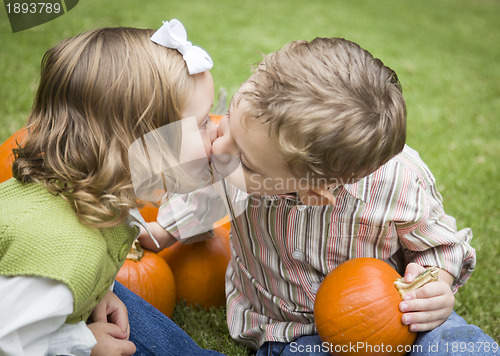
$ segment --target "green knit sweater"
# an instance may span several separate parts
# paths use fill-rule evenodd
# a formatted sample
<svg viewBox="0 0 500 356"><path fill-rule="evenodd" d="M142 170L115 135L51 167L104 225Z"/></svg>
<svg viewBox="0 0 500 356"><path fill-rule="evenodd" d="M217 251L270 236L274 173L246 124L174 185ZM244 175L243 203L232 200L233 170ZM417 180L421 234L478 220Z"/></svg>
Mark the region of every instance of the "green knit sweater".
<svg viewBox="0 0 500 356"><path fill-rule="evenodd" d="M51 194L39 184L23 184L13 178L0 185L0 276L39 276L63 282L68 286L74 297L73 313L67 317L66 323L74 323L87 319L93 309L103 298L124 261L132 243L138 231L129 227L125 224L111 228L98 229L87 226L79 222L74 211L68 203L60 197Z"/></svg>

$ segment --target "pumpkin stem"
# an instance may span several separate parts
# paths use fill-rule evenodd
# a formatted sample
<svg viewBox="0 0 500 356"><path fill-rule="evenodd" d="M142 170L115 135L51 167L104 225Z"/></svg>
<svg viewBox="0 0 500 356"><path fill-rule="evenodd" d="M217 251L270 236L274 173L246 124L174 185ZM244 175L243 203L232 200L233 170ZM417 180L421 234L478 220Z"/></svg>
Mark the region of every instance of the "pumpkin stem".
<svg viewBox="0 0 500 356"><path fill-rule="evenodd" d="M132 245L126 257L127 260L131 260L136 262L141 260L144 255L144 251L141 246L138 240L135 240Z"/></svg>
<svg viewBox="0 0 500 356"><path fill-rule="evenodd" d="M438 278L439 272L437 267L431 267L417 276L411 283L406 283L403 278L399 278L393 283L398 290L400 294L402 299L404 298L405 294L409 292L419 288L424 285L432 281L436 281Z"/></svg>

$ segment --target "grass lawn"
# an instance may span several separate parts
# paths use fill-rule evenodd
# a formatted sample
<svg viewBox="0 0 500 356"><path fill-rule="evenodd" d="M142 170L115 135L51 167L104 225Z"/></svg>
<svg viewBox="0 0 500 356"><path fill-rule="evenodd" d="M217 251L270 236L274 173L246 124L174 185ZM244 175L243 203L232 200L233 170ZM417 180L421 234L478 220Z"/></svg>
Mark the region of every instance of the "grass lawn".
<svg viewBox="0 0 500 356"><path fill-rule="evenodd" d="M300 0L192 0L188 1L82 0L73 10L53 21L31 29L13 34L8 23L5 7L0 7L0 143L23 125L30 108L37 81L40 61L44 51L59 41L80 32L100 26L124 26L158 28L163 20L178 18L184 23L192 42L206 49L211 55L215 64L212 74L217 88L224 87L231 96L249 75L251 66L264 54L275 50L292 40L332 36L343 37L357 42L397 72L404 89L408 107L408 144L418 150L434 174L444 201L446 212L457 219L458 228L471 227L474 233L473 245L477 252L477 267L469 282L458 291L455 310L469 322L479 326L500 343L500 183L500 124L500 2L493 0L355 0L351 1L329 0L304 1ZM228 340L224 309L202 312L181 306L177 307L174 318L201 346L215 349L229 355L246 355L249 351Z"/></svg>

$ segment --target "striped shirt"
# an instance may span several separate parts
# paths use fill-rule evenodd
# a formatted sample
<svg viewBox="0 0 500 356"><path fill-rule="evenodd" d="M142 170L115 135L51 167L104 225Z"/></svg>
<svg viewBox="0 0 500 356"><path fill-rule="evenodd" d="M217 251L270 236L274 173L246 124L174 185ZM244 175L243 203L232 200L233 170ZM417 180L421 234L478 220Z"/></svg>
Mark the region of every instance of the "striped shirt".
<svg viewBox="0 0 500 356"><path fill-rule="evenodd" d="M402 275L407 264L413 262L426 266L437 266L455 276L454 291L468 279L475 266L475 251L470 245L472 234L469 228L457 231L455 219L444 212L441 195L437 192L434 177L416 152L407 146L402 152L372 174L353 184L339 186L331 190L337 199L335 205L321 206L304 206L295 193L276 196L247 196L226 182L225 187L229 208L235 200L241 205L241 196L245 197L246 209L239 215L232 218L230 241L232 256L226 275L227 321L231 336L255 350L267 341L291 342L299 336L316 334L313 311L316 292L327 273L343 262L356 257L373 257L386 261ZM193 195L188 199L173 201L179 211L187 214L183 219L177 219L177 228L166 208L161 208L157 221L175 236L179 237L178 229L189 230L188 225L196 226L187 212L195 200L200 207L201 195Z"/></svg>

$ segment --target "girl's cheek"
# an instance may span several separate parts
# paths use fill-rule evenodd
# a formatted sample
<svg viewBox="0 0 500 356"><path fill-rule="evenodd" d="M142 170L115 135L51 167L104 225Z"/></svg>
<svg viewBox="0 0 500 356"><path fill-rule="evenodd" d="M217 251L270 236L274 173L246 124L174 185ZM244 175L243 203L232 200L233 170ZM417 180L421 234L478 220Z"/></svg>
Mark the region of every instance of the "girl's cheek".
<svg viewBox="0 0 500 356"><path fill-rule="evenodd" d="M211 144L216 140L218 136L217 131L218 129L216 125L212 123L208 126L208 137L209 135L210 144Z"/></svg>
<svg viewBox="0 0 500 356"><path fill-rule="evenodd" d="M212 153L212 140L205 140L204 145L205 150L207 157L210 157Z"/></svg>

